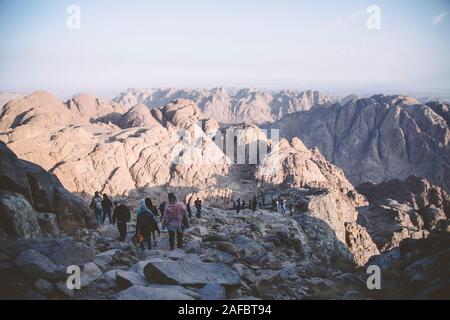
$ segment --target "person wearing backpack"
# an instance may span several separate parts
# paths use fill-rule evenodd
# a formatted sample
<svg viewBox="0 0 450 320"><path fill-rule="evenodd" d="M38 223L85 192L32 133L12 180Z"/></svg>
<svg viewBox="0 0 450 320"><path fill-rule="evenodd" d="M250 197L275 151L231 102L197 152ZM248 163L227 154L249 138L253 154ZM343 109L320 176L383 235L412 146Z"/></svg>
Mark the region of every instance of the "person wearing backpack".
<svg viewBox="0 0 450 320"><path fill-rule="evenodd" d="M125 204L119 204L114 208L113 215L113 224L117 223L117 227L119 232L119 241L123 242L125 240L127 232L127 223L130 221L131 217L131 213L129 207Z"/></svg>
<svg viewBox="0 0 450 320"><path fill-rule="evenodd" d="M95 194L90 204L90 208L93 210L97 220L99 224L102 224L103 217L102 208L102 199L99 192L95 192Z"/></svg>
<svg viewBox="0 0 450 320"><path fill-rule="evenodd" d="M158 231L159 235L160 232L157 221L155 217L148 207L152 207L151 201L149 202L150 199L147 198L142 200L140 206L137 211L137 219L135 237L139 235L143 237L144 241L140 244L142 249L145 249L144 243L146 243L149 250L152 248L152 244L151 240L153 235L156 243L155 235L154 237L154 232Z"/></svg>
<svg viewBox="0 0 450 320"><path fill-rule="evenodd" d="M185 219L185 209L183 204L177 201L176 197L173 193L169 193L168 196L169 203L165 207L162 225L164 229L167 229L169 234L169 239L170 249L174 251L175 241L175 236L177 241L177 247L180 248L182 247L183 239L183 230Z"/></svg>

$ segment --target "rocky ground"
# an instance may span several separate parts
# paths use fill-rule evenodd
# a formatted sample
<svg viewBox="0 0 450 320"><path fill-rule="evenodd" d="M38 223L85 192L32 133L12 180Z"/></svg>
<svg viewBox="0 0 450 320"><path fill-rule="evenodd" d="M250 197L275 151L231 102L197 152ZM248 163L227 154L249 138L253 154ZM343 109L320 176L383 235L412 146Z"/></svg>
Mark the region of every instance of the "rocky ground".
<svg viewBox="0 0 450 320"><path fill-rule="evenodd" d="M121 243L117 241L118 234L114 226L107 223L95 230L81 229L71 236L45 237L39 240L0 241L0 261L2 288L1 297L28 299L300 299L354 299L432 297L448 297L449 277L450 237L448 231L424 240L419 244L412 242L400 247L399 252L375 257L371 263L376 263L383 268L382 290L370 291L366 285L367 274L364 267L357 267L348 249L330 232L327 224L306 214L286 216L266 210L251 211L247 209L238 214L234 211L211 208L205 208L201 219L191 218L191 228L185 232L183 248L169 251L167 235L164 231L153 250L136 249L130 240L134 230L134 222L130 223L127 240ZM82 266L82 290L67 290L65 267L74 264ZM418 250L420 245L427 246L428 250ZM426 245L425 241L434 242L431 246Z"/></svg>
<svg viewBox="0 0 450 320"><path fill-rule="evenodd" d="M247 209L237 214L233 211L206 208L201 219L191 218L191 227L185 234L183 249L169 251L167 235L164 231L153 250L136 249L130 240L134 230L132 222L129 227L127 241L121 243L117 241L118 234L115 227L107 224L95 230L81 229L71 237L49 237L38 241L34 240L6 241L1 243L2 275L8 274L8 279L3 279L3 294L11 295L15 292L20 298L43 299L222 299L228 298L251 299L301 299L327 296L346 298L364 294L365 281L357 274L347 272L352 269L352 264L343 246L337 250L339 240L333 239L321 239L319 243L309 229L306 233L295 219L311 219L306 217L282 217L278 214L263 210L254 213ZM82 291L70 291L66 289L64 267L71 264L82 265ZM316 251L325 240L330 245L329 250ZM316 225L315 236L323 228L328 227ZM343 290L350 286L353 290Z"/></svg>

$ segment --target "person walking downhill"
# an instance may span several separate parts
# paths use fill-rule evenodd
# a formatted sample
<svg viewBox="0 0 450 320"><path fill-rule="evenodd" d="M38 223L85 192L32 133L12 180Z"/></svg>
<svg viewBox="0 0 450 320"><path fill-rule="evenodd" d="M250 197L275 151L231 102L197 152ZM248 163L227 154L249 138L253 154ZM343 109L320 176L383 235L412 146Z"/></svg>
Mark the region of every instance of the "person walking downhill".
<svg viewBox="0 0 450 320"><path fill-rule="evenodd" d="M151 208L151 200L149 204L149 202L147 201L151 199L145 198L147 199L142 199L139 207L136 211L137 215L136 229L134 238L136 238L140 235L145 240L140 243L141 249L144 250L145 248L144 243L146 243L149 250L152 248L152 234L157 231L160 233L157 221L153 214L148 207L149 205Z"/></svg>
<svg viewBox="0 0 450 320"><path fill-rule="evenodd" d="M119 233L119 241L123 242L126 238L127 230L127 223L130 221L131 217L131 213L129 207L125 204L120 204L119 205L117 201L115 201L115 207L113 211L113 226L116 222Z"/></svg>
<svg viewBox="0 0 450 320"><path fill-rule="evenodd" d="M153 204L150 198L146 197L148 198L145 198L145 204L152 214L157 225L153 224L152 233L153 238L155 246L157 246L156 233L157 231L159 236L160 236L160 231L159 226L157 222L158 213L158 209Z"/></svg>
<svg viewBox="0 0 450 320"><path fill-rule="evenodd" d="M102 199L99 192L95 192L95 194L90 204L90 208L93 210L96 217L98 223L101 224L102 224Z"/></svg>
<svg viewBox="0 0 450 320"><path fill-rule="evenodd" d="M113 204L111 200L108 196L107 194L103 194L103 200L101 201L101 205L103 214L102 219L102 225L105 221L107 215L108 216L109 222L111 225L112 223L112 214Z"/></svg>
<svg viewBox="0 0 450 320"><path fill-rule="evenodd" d="M195 202L194 203L194 204L196 208L196 217L199 218L201 217L202 202L198 197Z"/></svg>
<svg viewBox="0 0 450 320"><path fill-rule="evenodd" d="M163 225L163 229L167 229L169 234L169 238L170 250L174 250L175 242L175 236L177 241L177 248L181 248L183 239L183 223L185 215L185 209L182 203L177 202L177 198L173 193L169 193L168 196L169 203L165 207L162 225Z"/></svg>

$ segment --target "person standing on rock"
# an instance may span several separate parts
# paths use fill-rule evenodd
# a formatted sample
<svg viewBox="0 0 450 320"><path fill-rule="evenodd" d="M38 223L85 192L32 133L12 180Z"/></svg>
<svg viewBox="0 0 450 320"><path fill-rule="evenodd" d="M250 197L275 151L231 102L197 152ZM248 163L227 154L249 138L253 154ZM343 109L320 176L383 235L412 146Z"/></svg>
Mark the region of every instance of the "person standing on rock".
<svg viewBox="0 0 450 320"><path fill-rule="evenodd" d="M194 204L196 208L196 217L199 218L201 217L202 202L201 201L198 197L195 202L194 203Z"/></svg>
<svg viewBox="0 0 450 320"><path fill-rule="evenodd" d="M119 241L123 242L125 240L127 232L127 224L130 220L131 216L131 213L129 207L125 204L119 204L114 208L113 213L113 223L114 225L117 221L117 226L119 233Z"/></svg>
<svg viewBox="0 0 450 320"><path fill-rule="evenodd" d="M169 234L169 239L170 249L174 251L175 239L175 235L177 240L177 247L180 248L182 247L183 228L183 224L185 212L185 209L182 203L178 202L176 197L173 193L169 193L168 196L169 203L166 206L164 212L162 225L163 229L167 229Z"/></svg>
<svg viewBox="0 0 450 320"><path fill-rule="evenodd" d="M90 207L93 210L96 217L98 223L101 224L103 219L102 216L103 216L102 211L102 198L100 197L100 193L96 191L94 196L91 202Z"/></svg>
<svg viewBox="0 0 450 320"><path fill-rule="evenodd" d="M102 219L102 225L105 221L107 215L108 216L109 222L111 225L112 223L112 212L113 204L110 198L109 198L107 194L103 194L103 200L101 201L101 205L103 214Z"/></svg>
<svg viewBox="0 0 450 320"><path fill-rule="evenodd" d="M236 203L236 210L237 214L239 214L241 206L241 200L239 197Z"/></svg>
<svg viewBox="0 0 450 320"><path fill-rule="evenodd" d="M285 198L282 198L281 203L281 207L283 216L285 213L286 215L287 209L287 203Z"/></svg>

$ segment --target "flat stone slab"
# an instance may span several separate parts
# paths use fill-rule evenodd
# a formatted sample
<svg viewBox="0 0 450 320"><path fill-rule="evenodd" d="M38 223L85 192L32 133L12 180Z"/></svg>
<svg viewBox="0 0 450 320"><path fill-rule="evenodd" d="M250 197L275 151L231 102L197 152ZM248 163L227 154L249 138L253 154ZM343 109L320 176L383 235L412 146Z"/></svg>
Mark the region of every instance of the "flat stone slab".
<svg viewBox="0 0 450 320"><path fill-rule="evenodd" d="M207 284L219 284L225 286L240 286L241 280L239 274L226 265L221 263L209 263L186 261L185 260L173 261L155 260L150 260L144 268L144 274L146 278L150 283L169 284L176 284L184 286L203 286Z"/></svg>

